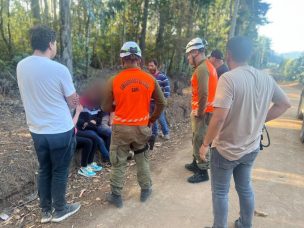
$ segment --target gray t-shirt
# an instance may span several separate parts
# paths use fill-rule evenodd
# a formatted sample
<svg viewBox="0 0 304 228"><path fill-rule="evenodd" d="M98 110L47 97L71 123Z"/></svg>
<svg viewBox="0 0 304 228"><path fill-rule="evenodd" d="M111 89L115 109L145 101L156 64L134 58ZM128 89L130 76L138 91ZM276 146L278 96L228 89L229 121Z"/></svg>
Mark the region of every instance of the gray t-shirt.
<svg viewBox="0 0 304 228"><path fill-rule="evenodd" d="M31 132L38 134L54 134L66 132L73 128L73 122L69 108L65 98L72 95L75 91L70 72L64 65L44 57L36 56L30 56L18 62L17 69L17 76L18 84L26 115L27 123Z"/></svg>
<svg viewBox="0 0 304 228"><path fill-rule="evenodd" d="M213 142L212 146L217 148L217 149L222 156L231 161L240 159L243 156L255 150L259 147L261 133L271 102L276 102L282 100L284 97L284 92L270 76L265 73L250 66L246 65L237 68L222 75L219 80L215 100L214 107L229 109L229 111L222 128L220 132Z"/></svg>

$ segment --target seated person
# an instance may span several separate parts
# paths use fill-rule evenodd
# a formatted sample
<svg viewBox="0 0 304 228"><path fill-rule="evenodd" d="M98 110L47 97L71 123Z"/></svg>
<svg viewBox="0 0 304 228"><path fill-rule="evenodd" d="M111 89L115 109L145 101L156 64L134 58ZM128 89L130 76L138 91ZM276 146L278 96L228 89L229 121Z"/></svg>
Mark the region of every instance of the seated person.
<svg viewBox="0 0 304 228"><path fill-rule="evenodd" d="M96 144L98 149L100 150L104 162L109 162L109 150L106 145L106 143L102 137L98 134L99 129L98 131L102 119L101 114L102 114L100 109L98 106L94 105L94 103L91 98L90 100L91 91L93 90L87 90L87 91L84 96L80 97L80 102L84 107L81 113L80 112L78 123L77 121L78 134L82 134L80 135L91 138Z"/></svg>
<svg viewBox="0 0 304 228"><path fill-rule="evenodd" d="M83 136L81 136L77 130L77 128L75 128L76 134L77 147L82 147L81 162L81 166L79 170L78 169L78 174L82 175L86 177L90 177L95 176L97 171L101 171L102 167L97 165L94 161L93 163L94 158L94 154L96 149L96 143L90 138ZM83 109L82 105L78 105L76 109L75 114L73 118L74 125L76 125L78 121L79 116Z"/></svg>

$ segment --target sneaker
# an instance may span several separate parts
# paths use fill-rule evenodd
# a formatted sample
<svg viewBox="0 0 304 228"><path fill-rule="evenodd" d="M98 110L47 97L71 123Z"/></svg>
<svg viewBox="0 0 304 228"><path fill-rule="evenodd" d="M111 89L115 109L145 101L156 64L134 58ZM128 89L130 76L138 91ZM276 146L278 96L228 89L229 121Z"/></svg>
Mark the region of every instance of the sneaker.
<svg viewBox="0 0 304 228"><path fill-rule="evenodd" d="M123 203L121 195L116 195L112 193L107 193L106 196L106 200L111 204L112 204L118 208L122 208L123 207Z"/></svg>
<svg viewBox="0 0 304 228"><path fill-rule="evenodd" d="M170 136L171 135L167 134L162 137L166 140L170 140Z"/></svg>
<svg viewBox="0 0 304 228"><path fill-rule="evenodd" d="M141 191L140 200L141 202L145 202L150 196L152 192L152 189L150 188L148 189L142 189Z"/></svg>
<svg viewBox="0 0 304 228"><path fill-rule="evenodd" d="M81 205L78 203L74 203L72 204L67 204L63 210L61 211L55 211L51 220L53 222L59 222L65 219L74 214L80 209Z"/></svg>
<svg viewBox="0 0 304 228"><path fill-rule="evenodd" d="M209 176L207 170L201 170L201 171L196 173L192 176L187 179L188 182L191 183L197 183L204 182L209 180Z"/></svg>
<svg viewBox="0 0 304 228"><path fill-rule="evenodd" d="M194 172L194 173L199 172L199 169L195 160L193 160L193 162L189 164L186 164L185 167L187 170Z"/></svg>
<svg viewBox="0 0 304 228"><path fill-rule="evenodd" d="M78 170L78 174L79 174L86 177L92 177L96 175L97 174L93 171L92 171L90 167L82 167Z"/></svg>
<svg viewBox="0 0 304 228"><path fill-rule="evenodd" d="M89 167L89 169L90 167L92 171L95 172L101 171L103 168L102 166L98 166L96 162L94 162L88 165Z"/></svg>
<svg viewBox="0 0 304 228"><path fill-rule="evenodd" d="M50 222L52 218L52 214L48 211L49 212L42 212L41 215L41 222L42 224Z"/></svg>

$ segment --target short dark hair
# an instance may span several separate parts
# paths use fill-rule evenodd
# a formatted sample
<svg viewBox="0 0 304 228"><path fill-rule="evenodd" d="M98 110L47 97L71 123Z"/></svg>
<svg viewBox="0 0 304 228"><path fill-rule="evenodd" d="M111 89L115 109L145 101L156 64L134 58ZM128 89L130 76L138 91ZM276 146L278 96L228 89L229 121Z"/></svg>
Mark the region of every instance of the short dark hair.
<svg viewBox="0 0 304 228"><path fill-rule="evenodd" d="M131 55L126 56L122 58L123 61L132 63L132 64L136 62L141 60L141 57L140 57L135 54L131 54Z"/></svg>
<svg viewBox="0 0 304 228"><path fill-rule="evenodd" d="M216 59L223 60L224 58L223 53L218 49L216 49L212 51L210 56L215 58Z"/></svg>
<svg viewBox="0 0 304 228"><path fill-rule="evenodd" d="M250 57L252 53L252 42L247 37L241 36L237 36L230 39L227 44L227 49L230 53L234 61L239 62L246 62Z"/></svg>
<svg viewBox="0 0 304 228"><path fill-rule="evenodd" d="M155 59L153 59L149 61L149 63L153 62L156 67L158 67L158 61Z"/></svg>
<svg viewBox="0 0 304 228"><path fill-rule="evenodd" d="M40 25L32 27L29 32L30 34L30 39L31 45L33 50L38 50L44 52L48 49L50 41L52 43L54 43L56 40L56 32L47 26L43 25Z"/></svg>

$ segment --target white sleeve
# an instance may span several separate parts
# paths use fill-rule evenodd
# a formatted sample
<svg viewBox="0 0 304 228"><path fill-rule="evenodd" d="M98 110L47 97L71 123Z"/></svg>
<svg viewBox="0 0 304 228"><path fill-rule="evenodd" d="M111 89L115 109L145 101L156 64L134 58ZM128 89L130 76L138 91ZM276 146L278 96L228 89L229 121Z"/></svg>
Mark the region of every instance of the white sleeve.
<svg viewBox="0 0 304 228"><path fill-rule="evenodd" d="M63 67L63 68L60 79L61 81L61 85L63 92L64 96L67 97L71 96L76 91L72 80L72 77L67 67Z"/></svg>

